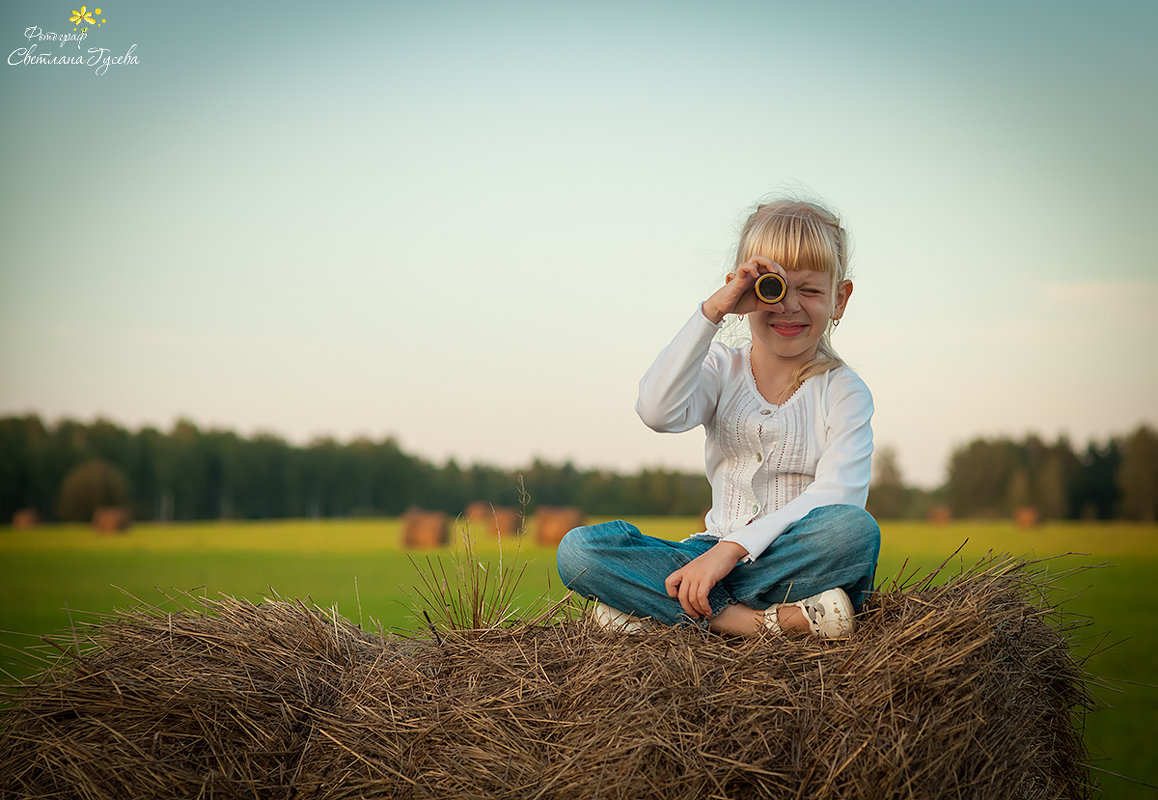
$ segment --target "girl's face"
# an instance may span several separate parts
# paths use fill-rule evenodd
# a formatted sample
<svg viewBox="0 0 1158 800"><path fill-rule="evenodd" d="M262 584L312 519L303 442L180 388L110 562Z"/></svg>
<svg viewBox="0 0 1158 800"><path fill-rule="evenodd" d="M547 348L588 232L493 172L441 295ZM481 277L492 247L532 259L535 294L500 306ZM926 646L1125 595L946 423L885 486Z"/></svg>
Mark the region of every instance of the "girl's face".
<svg viewBox="0 0 1158 800"><path fill-rule="evenodd" d="M785 298L779 303L772 305L763 304L748 315L754 345L782 359L805 362L815 357L820 340L831 320L842 316L852 290L852 281L845 280L834 286L832 273L809 270L785 271L788 288Z"/></svg>

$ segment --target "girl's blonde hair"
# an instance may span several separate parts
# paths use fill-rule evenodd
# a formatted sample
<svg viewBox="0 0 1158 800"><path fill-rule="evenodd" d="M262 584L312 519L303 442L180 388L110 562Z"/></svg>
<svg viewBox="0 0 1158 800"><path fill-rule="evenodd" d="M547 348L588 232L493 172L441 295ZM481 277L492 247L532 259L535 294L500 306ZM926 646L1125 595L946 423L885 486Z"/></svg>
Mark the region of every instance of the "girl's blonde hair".
<svg viewBox="0 0 1158 800"><path fill-rule="evenodd" d="M734 268L756 255L767 257L778 263L787 271L809 270L829 273L831 295L835 303L836 289L848 276L849 246L848 235L835 213L814 202L797 200L780 200L759 205L744 224L739 241ZM845 365L831 344L831 319L819 342L816 357L796 370L785 393L787 398L805 379Z"/></svg>

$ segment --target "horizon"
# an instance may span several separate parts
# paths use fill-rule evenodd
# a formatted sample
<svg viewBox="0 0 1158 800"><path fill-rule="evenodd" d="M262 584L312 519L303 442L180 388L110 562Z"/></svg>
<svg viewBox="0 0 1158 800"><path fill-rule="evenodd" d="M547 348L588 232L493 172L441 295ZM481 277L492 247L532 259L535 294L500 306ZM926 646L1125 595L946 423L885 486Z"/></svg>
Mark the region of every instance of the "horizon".
<svg viewBox="0 0 1158 800"><path fill-rule="evenodd" d="M453 455L439 459L410 448L396 436L385 434L373 437L362 434L345 437L321 435L305 440L297 440L269 429L240 431L230 427L202 425L196 420L185 417L174 419L170 424L161 426L148 424L133 426L105 417L86 419L64 417L48 420L33 412L2 415L0 419L34 416L50 431L69 421L86 427L106 422L134 436L150 430L169 436L183 423L192 424L201 435L230 434L248 442L267 436L282 442L291 448L305 450L318 445L330 443L343 447L362 442L378 445L391 443L407 455L421 459L440 469L453 462L460 467L481 467L516 472L540 462L549 466L570 466L582 472L607 472L627 476L647 471L671 471L691 475L703 475L703 470L644 463L628 470L605 464L579 462L569 459L555 459L543 454L532 454L525 462L511 463L482 459L462 460ZM1154 431L1154 426L1144 423L1129 430L1117 432L1103 439L1073 441L1064 435L1046 439L1033 433L1010 436L978 436L958 446L964 448L976 441L994 441L1005 440L1020 444L1036 437L1047 446L1065 444L1079 460L1091 447L1101 451L1114 442L1121 444L1142 428ZM946 475L946 482L933 486L922 486L905 481L905 488L934 492L947 488L949 483ZM883 448L877 448L873 455L874 461ZM893 449L893 456L899 458L899 454Z"/></svg>

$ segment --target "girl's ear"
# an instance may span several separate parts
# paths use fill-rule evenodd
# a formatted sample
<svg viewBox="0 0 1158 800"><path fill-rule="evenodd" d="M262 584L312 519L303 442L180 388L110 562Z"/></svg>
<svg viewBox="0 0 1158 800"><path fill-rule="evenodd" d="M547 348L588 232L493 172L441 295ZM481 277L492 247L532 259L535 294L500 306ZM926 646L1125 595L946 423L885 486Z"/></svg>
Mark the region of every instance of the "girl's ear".
<svg viewBox="0 0 1158 800"><path fill-rule="evenodd" d="M842 317L845 312L846 307L853 290L853 284L851 280L843 280L838 284L836 288L833 318L838 319Z"/></svg>

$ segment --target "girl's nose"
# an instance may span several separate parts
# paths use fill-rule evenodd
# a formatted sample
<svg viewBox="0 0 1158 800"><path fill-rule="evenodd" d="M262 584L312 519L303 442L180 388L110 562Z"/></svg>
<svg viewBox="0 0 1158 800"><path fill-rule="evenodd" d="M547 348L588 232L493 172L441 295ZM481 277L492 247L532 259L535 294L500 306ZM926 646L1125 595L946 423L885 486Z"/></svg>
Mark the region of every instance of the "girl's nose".
<svg viewBox="0 0 1158 800"><path fill-rule="evenodd" d="M800 305L798 291L790 288L784 298L778 306L786 313L794 313L800 309Z"/></svg>

